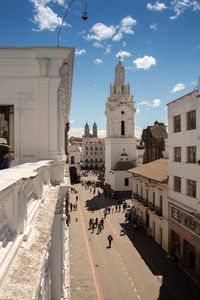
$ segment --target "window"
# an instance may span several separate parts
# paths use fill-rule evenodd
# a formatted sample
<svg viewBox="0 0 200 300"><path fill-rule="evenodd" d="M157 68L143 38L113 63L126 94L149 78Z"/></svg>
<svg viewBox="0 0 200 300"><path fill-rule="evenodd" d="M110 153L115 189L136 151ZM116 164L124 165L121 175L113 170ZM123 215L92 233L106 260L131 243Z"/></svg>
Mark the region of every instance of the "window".
<svg viewBox="0 0 200 300"><path fill-rule="evenodd" d="M138 195L138 183L136 186L136 192Z"/></svg>
<svg viewBox="0 0 200 300"><path fill-rule="evenodd" d="M179 210L172 206L171 209L171 217L180 223L181 219L181 215L180 210Z"/></svg>
<svg viewBox="0 0 200 300"><path fill-rule="evenodd" d="M190 163L196 163L196 146L191 146L187 147L187 162Z"/></svg>
<svg viewBox="0 0 200 300"><path fill-rule="evenodd" d="M121 121L121 135L123 135L124 137L125 133L125 122L123 121Z"/></svg>
<svg viewBox="0 0 200 300"><path fill-rule="evenodd" d="M121 114L124 114L124 111L121 111Z"/></svg>
<svg viewBox="0 0 200 300"><path fill-rule="evenodd" d="M174 190L177 192L181 192L181 177L174 176Z"/></svg>
<svg viewBox="0 0 200 300"><path fill-rule="evenodd" d="M91 164L93 161L93 159L91 159Z"/></svg>
<svg viewBox="0 0 200 300"><path fill-rule="evenodd" d="M76 163L74 162L75 160L74 156L71 156L71 164L72 164Z"/></svg>
<svg viewBox="0 0 200 300"><path fill-rule="evenodd" d="M174 150L174 161L177 162L181 162L181 147L175 147Z"/></svg>
<svg viewBox="0 0 200 300"><path fill-rule="evenodd" d="M143 197L143 187L141 185L141 197Z"/></svg>
<svg viewBox="0 0 200 300"><path fill-rule="evenodd" d="M146 191L146 199L148 202L148 188Z"/></svg>
<svg viewBox="0 0 200 300"><path fill-rule="evenodd" d="M124 86L122 84L121 89L121 93L124 93Z"/></svg>
<svg viewBox="0 0 200 300"><path fill-rule="evenodd" d="M86 152L86 155L88 155L88 152Z"/></svg>
<svg viewBox="0 0 200 300"><path fill-rule="evenodd" d="M14 106L12 105L7 106L5 105L0 105L0 137L6 139L9 146L10 146L10 150L13 156L14 150Z"/></svg>
<svg viewBox="0 0 200 300"><path fill-rule="evenodd" d="M189 130L196 129L196 111L191 111L187 113L187 129Z"/></svg>
<svg viewBox="0 0 200 300"><path fill-rule="evenodd" d="M189 216L185 216L185 221L184 219L185 225L185 226L192 230L192 231L196 231L195 230L196 223L193 218Z"/></svg>
<svg viewBox="0 0 200 300"><path fill-rule="evenodd" d="M179 116L175 116L174 119L174 132L180 132L181 130L181 115L177 115Z"/></svg>
<svg viewBox="0 0 200 300"><path fill-rule="evenodd" d="M125 178L124 180L124 184L125 186L129 186L129 178Z"/></svg>
<svg viewBox="0 0 200 300"><path fill-rule="evenodd" d="M187 183L187 194L192 197L196 198L196 181L192 180L189 180L188 178Z"/></svg>

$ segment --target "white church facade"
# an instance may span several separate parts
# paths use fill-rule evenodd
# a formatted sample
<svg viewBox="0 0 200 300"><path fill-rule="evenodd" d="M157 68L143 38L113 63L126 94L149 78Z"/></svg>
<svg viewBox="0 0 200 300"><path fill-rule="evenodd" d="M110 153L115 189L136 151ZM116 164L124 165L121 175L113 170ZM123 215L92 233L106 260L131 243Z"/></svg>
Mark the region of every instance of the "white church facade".
<svg viewBox="0 0 200 300"><path fill-rule="evenodd" d="M130 93L130 86L125 80L125 70L120 60L119 61L115 69L115 79L114 83L110 85L110 95L107 100L105 113L107 120L106 132L105 147L105 186L106 190L118 193L131 192L132 188L131 181L132 183L131 176L127 171L129 169L134 167L136 162L136 139L134 133L134 117L135 111L133 97Z"/></svg>

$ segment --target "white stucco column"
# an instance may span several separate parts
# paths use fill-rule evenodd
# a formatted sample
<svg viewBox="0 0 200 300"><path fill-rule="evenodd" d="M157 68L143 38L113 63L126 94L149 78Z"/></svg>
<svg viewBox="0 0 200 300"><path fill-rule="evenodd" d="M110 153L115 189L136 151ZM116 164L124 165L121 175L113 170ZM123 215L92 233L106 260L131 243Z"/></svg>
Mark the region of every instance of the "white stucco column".
<svg viewBox="0 0 200 300"><path fill-rule="evenodd" d="M61 159L65 159L65 131L64 116L63 112L64 108L64 100L61 95L58 98L58 150L59 158Z"/></svg>

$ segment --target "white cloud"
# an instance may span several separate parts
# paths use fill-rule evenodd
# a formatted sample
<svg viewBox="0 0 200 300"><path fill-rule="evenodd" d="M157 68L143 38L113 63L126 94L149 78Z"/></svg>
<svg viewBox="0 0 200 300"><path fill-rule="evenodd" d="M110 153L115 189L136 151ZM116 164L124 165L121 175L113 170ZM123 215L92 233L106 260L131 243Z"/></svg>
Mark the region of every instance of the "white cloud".
<svg viewBox="0 0 200 300"><path fill-rule="evenodd" d="M106 47L105 54L109 54L111 51L112 45L107 45Z"/></svg>
<svg viewBox="0 0 200 300"><path fill-rule="evenodd" d="M126 16L128 17L123 18L120 23L120 26L117 26L115 27L120 29L118 31L113 38L113 41L119 41L123 38L123 34L134 34L134 32L132 28L132 26L136 25L137 21L130 16Z"/></svg>
<svg viewBox="0 0 200 300"><path fill-rule="evenodd" d="M100 58L98 58L94 60L94 63L97 64L102 64L103 62L104 61Z"/></svg>
<svg viewBox="0 0 200 300"><path fill-rule="evenodd" d="M154 3L156 4L148 3L147 2L147 7L149 10L158 11L162 11L162 10L167 8L167 7L164 3L160 3L158 0L157 2Z"/></svg>
<svg viewBox="0 0 200 300"><path fill-rule="evenodd" d="M182 83L177 83L179 84L176 84L170 92L170 93L174 93L185 89L186 87L186 85Z"/></svg>
<svg viewBox="0 0 200 300"><path fill-rule="evenodd" d="M75 55L78 56L85 54L86 54L86 50L84 49L79 49L81 50L76 49L75 51Z"/></svg>
<svg viewBox="0 0 200 300"><path fill-rule="evenodd" d="M131 53L124 51L120 50L116 55L116 57L121 57L123 61L124 56L125 57L130 57L131 55Z"/></svg>
<svg viewBox="0 0 200 300"><path fill-rule="evenodd" d="M170 17L170 19L175 20L179 16L187 9L192 9L193 11L200 10L200 5L199 1L195 0L175 0L171 1L171 6L174 13L174 15Z"/></svg>
<svg viewBox="0 0 200 300"><path fill-rule="evenodd" d="M92 31L92 34L88 34L86 37L87 40L94 40L92 39L99 41L105 40L110 38L114 35L116 30L114 26L113 25L109 26L104 25L106 24L100 23L95 23L90 30L91 33Z"/></svg>
<svg viewBox="0 0 200 300"><path fill-rule="evenodd" d="M36 30L40 31L44 30L55 31L57 27L61 25L62 19L55 13L54 13L50 7L42 5L41 4L37 5L35 3L34 8L34 13L33 23L39 28Z"/></svg>
<svg viewBox="0 0 200 300"><path fill-rule="evenodd" d="M141 127L137 126L135 128L135 137L137 138L141 138L141 137L143 130Z"/></svg>
<svg viewBox="0 0 200 300"><path fill-rule="evenodd" d="M154 107L159 107L161 103L161 100L159 99L154 99L152 102L152 103L145 101L140 102L136 105L140 106L144 106L151 107L156 108Z"/></svg>
<svg viewBox="0 0 200 300"><path fill-rule="evenodd" d="M120 41L123 37L123 35L121 31L119 31L113 38L112 40L115 41Z"/></svg>
<svg viewBox="0 0 200 300"><path fill-rule="evenodd" d="M94 47L99 48L103 48L104 47L101 43L97 42L94 42L93 45Z"/></svg>
<svg viewBox="0 0 200 300"><path fill-rule="evenodd" d="M82 136L84 132L84 128L70 128L69 133L70 138L72 136L78 137L82 137Z"/></svg>
<svg viewBox="0 0 200 300"><path fill-rule="evenodd" d="M161 100L159 99L154 99L153 102L152 107L159 107L161 103Z"/></svg>
<svg viewBox="0 0 200 300"><path fill-rule="evenodd" d="M150 68L151 66L156 65L156 59L154 57L150 56L145 56L142 58L138 58L132 62L136 65L137 69L142 69L146 70Z"/></svg>
<svg viewBox="0 0 200 300"><path fill-rule="evenodd" d="M141 110L139 109L141 108L136 108L136 113L134 114L139 114Z"/></svg>
<svg viewBox="0 0 200 300"><path fill-rule="evenodd" d="M157 25L154 23L150 25L150 29L151 29L156 32L157 30Z"/></svg>

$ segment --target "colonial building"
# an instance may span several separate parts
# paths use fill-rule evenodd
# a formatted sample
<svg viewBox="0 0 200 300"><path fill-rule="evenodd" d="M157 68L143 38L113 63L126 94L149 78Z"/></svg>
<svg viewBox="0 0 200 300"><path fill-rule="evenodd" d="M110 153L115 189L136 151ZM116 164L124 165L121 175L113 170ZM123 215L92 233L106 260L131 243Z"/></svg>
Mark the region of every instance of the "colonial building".
<svg viewBox="0 0 200 300"><path fill-rule="evenodd" d="M168 139L169 157L169 189L168 193L169 209L169 248L175 252L179 259L180 264L193 276L200 282L200 142L199 138L200 132L200 77L198 89L173 101L168 104L168 113L169 135Z"/></svg>
<svg viewBox="0 0 200 300"><path fill-rule="evenodd" d="M13 153L12 168L0 171L0 299L40 299L45 300L67 298L69 287L69 278L67 264L69 252L66 247L69 240L66 224L67 202L67 194L70 184L69 177L64 177L66 167L66 147L65 143L69 122L74 52L74 48L50 47L31 47L27 48L0 48L0 136L7 139Z"/></svg>
<svg viewBox="0 0 200 300"><path fill-rule="evenodd" d="M86 122L84 134L82 138L82 167L85 168L98 169L105 161L105 152L104 139L100 138L97 137L97 126L95 122L93 125L93 133L91 134L89 130L89 126Z"/></svg>
<svg viewBox="0 0 200 300"><path fill-rule="evenodd" d="M164 122L158 121L156 121L153 126L149 126L145 129L144 129L142 134L142 138L144 145L144 149L143 162L144 164L158 159L163 157L163 151L167 151L167 139L168 135L167 133L166 126Z"/></svg>
<svg viewBox="0 0 200 300"><path fill-rule="evenodd" d="M125 171L129 170L136 163L136 140L134 134L134 115L136 111L134 105L133 96L130 95L130 86L125 80L125 71L120 59L115 69L115 79L114 83L110 85L110 96L107 100L105 113L107 118L105 146L105 179L106 189L109 191L114 191L118 193L129 192L132 190L131 183L131 175Z"/></svg>
<svg viewBox="0 0 200 300"><path fill-rule="evenodd" d="M168 185L167 187L168 179L168 159L160 159L154 161L135 168L128 170L133 176L132 182L133 190L133 201L134 213L137 217L141 217L141 221L144 228L155 240L164 250L168 252L168 206L167 195Z"/></svg>

